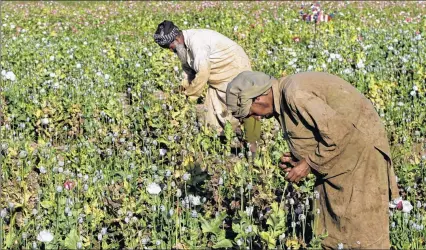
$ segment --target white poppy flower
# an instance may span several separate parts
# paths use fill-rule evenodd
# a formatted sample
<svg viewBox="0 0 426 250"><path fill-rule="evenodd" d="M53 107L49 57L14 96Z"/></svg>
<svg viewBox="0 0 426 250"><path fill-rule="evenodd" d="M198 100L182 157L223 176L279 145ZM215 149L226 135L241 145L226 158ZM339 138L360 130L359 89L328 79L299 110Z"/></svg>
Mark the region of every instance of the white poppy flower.
<svg viewBox="0 0 426 250"><path fill-rule="evenodd" d="M185 173L184 175L183 173L183 179L184 181L188 181L190 179L191 175L189 173Z"/></svg>
<svg viewBox="0 0 426 250"><path fill-rule="evenodd" d="M7 216L7 212L6 208L5 208L1 210L0 215L1 218L5 218Z"/></svg>
<svg viewBox="0 0 426 250"><path fill-rule="evenodd" d="M161 149L159 150L160 156L162 156L166 155L167 151L166 149Z"/></svg>
<svg viewBox="0 0 426 250"><path fill-rule="evenodd" d="M250 207L246 207L245 214L246 212L247 216L251 216L253 214L254 208L253 206L248 206Z"/></svg>
<svg viewBox="0 0 426 250"><path fill-rule="evenodd" d="M153 182L154 183L149 184L146 189L147 189L147 192L152 195L156 195L160 193L161 192L161 188L158 184Z"/></svg>
<svg viewBox="0 0 426 250"><path fill-rule="evenodd" d="M46 230L42 230L37 236L37 240L43 242L48 242L52 241L54 237L53 234Z"/></svg>
<svg viewBox="0 0 426 250"><path fill-rule="evenodd" d="M16 76L15 75L12 71L8 71L5 76L6 78L7 79L13 81L17 80L16 79Z"/></svg>
<svg viewBox="0 0 426 250"><path fill-rule="evenodd" d="M189 200L192 205L195 206L201 205L201 198L202 197L198 196L189 195Z"/></svg>
<svg viewBox="0 0 426 250"><path fill-rule="evenodd" d="M238 239L237 242L236 242L238 246L241 246L243 243L241 239Z"/></svg>
<svg viewBox="0 0 426 250"><path fill-rule="evenodd" d="M182 196L182 192L181 189L177 189L176 192L176 197L178 197L178 198Z"/></svg>
<svg viewBox="0 0 426 250"><path fill-rule="evenodd" d="M43 125L47 125L49 122L48 118L42 118L41 121L42 126Z"/></svg>
<svg viewBox="0 0 426 250"><path fill-rule="evenodd" d="M410 212L413 208L413 207L409 201L402 201L402 212L406 213L410 213Z"/></svg>

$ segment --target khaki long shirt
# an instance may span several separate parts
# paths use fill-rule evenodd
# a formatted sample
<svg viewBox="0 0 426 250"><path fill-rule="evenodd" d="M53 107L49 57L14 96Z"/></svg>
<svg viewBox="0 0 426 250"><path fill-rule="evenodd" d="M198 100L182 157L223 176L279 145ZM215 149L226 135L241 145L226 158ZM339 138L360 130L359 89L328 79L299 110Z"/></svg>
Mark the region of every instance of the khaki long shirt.
<svg viewBox="0 0 426 250"><path fill-rule="evenodd" d="M187 30L183 30L184 42L187 48L187 58L189 66L197 73L194 77L189 70L185 70L189 79L193 79L187 87L185 93L188 97L199 97L202 93L204 87L207 83L211 87L225 93L227 85L230 82L240 73L247 70L251 71L251 66L249 58L242 48L238 44L227 37L215 31L207 29L191 29Z"/></svg>
<svg viewBox="0 0 426 250"><path fill-rule="evenodd" d="M349 172L355 168L363 151L366 147L371 146L383 153L391 167L391 156L385 128L371 102L354 87L339 77L325 73L315 72L305 72L282 78L273 82L274 107L291 151L296 158L305 159L311 167L328 178ZM393 198L398 198L398 190L393 170L389 170L389 183L382 183L391 189Z"/></svg>

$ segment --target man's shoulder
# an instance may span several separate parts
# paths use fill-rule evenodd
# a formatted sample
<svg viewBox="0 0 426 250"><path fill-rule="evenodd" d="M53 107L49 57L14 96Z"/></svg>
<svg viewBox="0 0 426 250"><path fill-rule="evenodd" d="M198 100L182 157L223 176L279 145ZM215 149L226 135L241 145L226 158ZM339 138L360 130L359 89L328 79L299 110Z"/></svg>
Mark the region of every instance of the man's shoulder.
<svg viewBox="0 0 426 250"><path fill-rule="evenodd" d="M295 89L304 90L315 89L319 86L324 87L333 83L334 82L344 82L344 80L337 76L324 72L318 72L310 71L308 72L302 72L294 74L289 76L284 79L287 83L291 89Z"/></svg>
<svg viewBox="0 0 426 250"><path fill-rule="evenodd" d="M231 39L226 36L222 34L217 31L209 29L190 29L186 30L183 30L184 36L188 36L189 38L196 39L209 39L214 38L222 40L227 40L232 41Z"/></svg>
<svg viewBox="0 0 426 250"><path fill-rule="evenodd" d="M315 79L319 76L321 76L326 73L318 72L301 72L295 74L284 77L280 79L280 83L282 87L285 98L289 101L296 98L300 97L305 92L309 92L313 86Z"/></svg>
<svg viewBox="0 0 426 250"><path fill-rule="evenodd" d="M315 81L315 80L329 77L334 75L324 72L308 71L305 72L300 72L289 76L292 80L296 81L305 82Z"/></svg>
<svg viewBox="0 0 426 250"><path fill-rule="evenodd" d="M188 30L183 30L184 33L195 35L207 33L215 33L220 34L220 33L214 30L208 29L186 29Z"/></svg>

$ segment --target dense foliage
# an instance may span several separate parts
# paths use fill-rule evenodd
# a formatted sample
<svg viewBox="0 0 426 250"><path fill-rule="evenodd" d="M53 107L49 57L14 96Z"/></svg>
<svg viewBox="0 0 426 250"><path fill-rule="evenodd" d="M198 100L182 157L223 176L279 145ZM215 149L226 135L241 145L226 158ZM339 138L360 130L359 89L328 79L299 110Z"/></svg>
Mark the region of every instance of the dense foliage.
<svg viewBox="0 0 426 250"><path fill-rule="evenodd" d="M341 76L355 86L374 103L387 129L404 205L402 211L391 209L391 243L398 248L425 248L426 196L424 164L426 160L425 143L425 65L425 42L426 10L424 2L343 2L321 3L320 9L334 17L330 22L315 23L302 21L300 11L310 13L310 2L302 7L299 2L1 2L1 61L0 138L1 142L0 247L46 248L184 248L210 247L317 248L325 235L314 235L317 210L313 175L298 185L286 182L276 160L288 150L277 122L272 120L264 120L261 151L253 161L230 128L226 127L224 135L220 136L196 121L196 104L187 102L178 88L182 77L181 66L176 56L154 44L152 36L158 23L166 19L174 21L181 29L206 28L217 30L240 44L252 60L253 68L277 77L303 71L324 71Z"/></svg>

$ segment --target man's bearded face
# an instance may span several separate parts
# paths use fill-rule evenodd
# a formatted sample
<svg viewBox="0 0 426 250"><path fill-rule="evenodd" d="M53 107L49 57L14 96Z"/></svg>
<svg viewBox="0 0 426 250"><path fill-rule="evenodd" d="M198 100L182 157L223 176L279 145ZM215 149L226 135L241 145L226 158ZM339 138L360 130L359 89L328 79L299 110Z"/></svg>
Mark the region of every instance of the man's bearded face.
<svg viewBox="0 0 426 250"><path fill-rule="evenodd" d="M187 64L187 51L184 44L180 43L179 43L176 41L174 41L175 45L174 48L174 52L176 53L182 64Z"/></svg>

